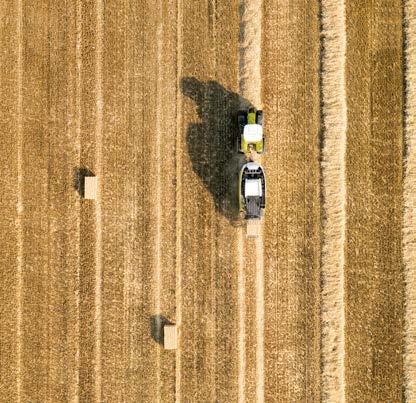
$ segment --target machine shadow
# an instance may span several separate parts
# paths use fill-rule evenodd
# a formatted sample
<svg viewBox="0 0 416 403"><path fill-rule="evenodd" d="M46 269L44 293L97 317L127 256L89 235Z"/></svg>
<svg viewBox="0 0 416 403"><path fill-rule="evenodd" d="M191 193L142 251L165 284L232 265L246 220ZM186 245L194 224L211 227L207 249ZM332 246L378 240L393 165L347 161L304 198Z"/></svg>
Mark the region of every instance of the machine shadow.
<svg viewBox="0 0 416 403"><path fill-rule="evenodd" d="M244 160L244 156L237 153L237 138L238 134L237 115L239 109L252 106L250 102L233 92L228 90L216 81L201 81L193 77L184 77L181 81L181 87L183 94L195 102L197 112L200 122L196 123L190 123L187 129L186 138L189 153L193 169L201 179L213 198L216 210L222 214L234 225L240 225L237 189L239 168Z"/></svg>
<svg viewBox="0 0 416 403"><path fill-rule="evenodd" d="M168 320L165 316L161 315L152 315L150 318L150 330L151 336L153 340L162 345L164 345L164 336L163 327L166 325L174 324L172 322Z"/></svg>

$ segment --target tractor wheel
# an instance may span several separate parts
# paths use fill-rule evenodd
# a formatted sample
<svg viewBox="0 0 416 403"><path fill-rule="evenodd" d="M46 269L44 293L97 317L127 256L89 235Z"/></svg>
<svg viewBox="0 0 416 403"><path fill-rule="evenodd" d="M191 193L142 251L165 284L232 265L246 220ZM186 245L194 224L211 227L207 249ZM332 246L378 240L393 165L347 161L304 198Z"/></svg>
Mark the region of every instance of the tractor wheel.
<svg viewBox="0 0 416 403"><path fill-rule="evenodd" d="M243 111L239 111L237 117L237 118L239 129L240 135L243 131L244 127L247 123L247 113Z"/></svg>
<svg viewBox="0 0 416 403"><path fill-rule="evenodd" d="M263 114L261 110L258 110L256 113L256 123L260 125L264 124L263 123Z"/></svg>

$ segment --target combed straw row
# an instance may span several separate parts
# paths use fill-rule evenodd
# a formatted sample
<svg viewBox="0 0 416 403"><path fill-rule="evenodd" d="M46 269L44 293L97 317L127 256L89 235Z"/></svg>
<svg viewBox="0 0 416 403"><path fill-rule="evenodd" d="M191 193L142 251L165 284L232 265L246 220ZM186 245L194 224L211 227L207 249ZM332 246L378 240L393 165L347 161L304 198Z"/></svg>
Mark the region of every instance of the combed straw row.
<svg viewBox="0 0 416 403"><path fill-rule="evenodd" d="M321 73L323 110L323 128L324 140L321 163L322 173L323 219L322 272L322 296L321 307L322 329L322 400L332 402L345 402L344 370L344 250L346 215L345 203L346 199L345 162L347 117L345 78L346 29L345 24L345 6L343 0L322 0L322 69Z"/></svg>

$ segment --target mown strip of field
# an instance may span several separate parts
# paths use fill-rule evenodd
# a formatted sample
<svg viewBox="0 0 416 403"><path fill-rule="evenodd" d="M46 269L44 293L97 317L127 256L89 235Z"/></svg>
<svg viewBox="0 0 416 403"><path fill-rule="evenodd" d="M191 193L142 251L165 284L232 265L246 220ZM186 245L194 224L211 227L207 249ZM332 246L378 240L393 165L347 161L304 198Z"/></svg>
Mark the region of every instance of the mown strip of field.
<svg viewBox="0 0 416 403"><path fill-rule="evenodd" d="M377 401L401 401L403 394L404 283L401 245L403 204L402 196L403 186L402 180L403 128L402 2L394 0L366 2L346 0L347 56L346 72L348 117L346 164L347 182L347 226L345 250L346 256L345 278L346 282L346 326L345 330L346 356L346 400Z"/></svg>
<svg viewBox="0 0 416 403"><path fill-rule="evenodd" d="M345 383L344 368L345 346L344 337L345 317L344 294L344 265L345 261L344 252L346 217L346 196L345 163L347 116L345 77L346 34L345 29L345 5L343 0L327 0L322 2L322 49L321 72L322 106L321 192L322 196L322 234L321 283L322 287L321 300L321 331L322 337L321 366L322 370L321 383L321 400L345 402Z"/></svg>
<svg viewBox="0 0 416 403"><path fill-rule="evenodd" d="M265 0L263 10L263 29L262 74L267 154L266 169L268 184L268 202L265 220L265 334L265 400L299 401L319 400L320 392L320 245L319 132L320 128L319 59L319 10L317 1L280 1Z"/></svg>

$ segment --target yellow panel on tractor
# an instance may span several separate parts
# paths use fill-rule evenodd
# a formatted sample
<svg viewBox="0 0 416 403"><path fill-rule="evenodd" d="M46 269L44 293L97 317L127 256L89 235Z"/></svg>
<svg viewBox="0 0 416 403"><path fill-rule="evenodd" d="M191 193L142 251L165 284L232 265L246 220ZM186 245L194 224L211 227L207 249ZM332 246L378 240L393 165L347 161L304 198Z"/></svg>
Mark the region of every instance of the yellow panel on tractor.
<svg viewBox="0 0 416 403"><path fill-rule="evenodd" d="M249 112L247 116L247 123L250 124L255 124L256 122L256 113L254 112Z"/></svg>

